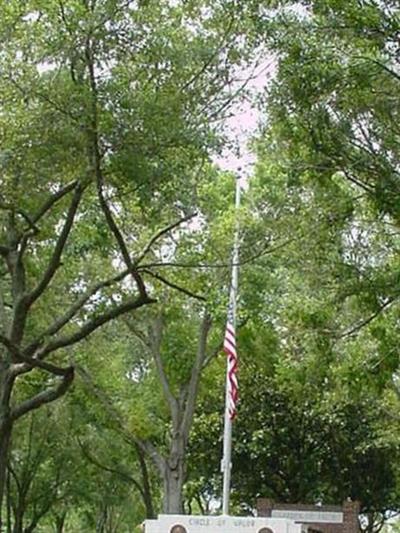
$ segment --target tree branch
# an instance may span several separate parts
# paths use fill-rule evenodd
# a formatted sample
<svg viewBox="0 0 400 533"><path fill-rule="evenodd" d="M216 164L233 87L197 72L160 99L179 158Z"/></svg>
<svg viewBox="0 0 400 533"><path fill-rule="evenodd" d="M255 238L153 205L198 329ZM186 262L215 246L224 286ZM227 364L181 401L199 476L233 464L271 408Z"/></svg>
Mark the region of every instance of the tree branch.
<svg viewBox="0 0 400 533"><path fill-rule="evenodd" d="M197 72L193 74L193 76L186 81L180 89L180 92L185 93L189 87L199 79L208 69L217 58L223 48L227 46L229 42L228 38L231 33L231 31L234 38L237 36L232 31L234 21L234 17L231 16L223 36L222 36L220 44L215 49L208 59Z"/></svg>
<svg viewBox="0 0 400 533"><path fill-rule="evenodd" d="M215 263L191 263L169 262L159 262L147 263L140 266L138 270L143 270L160 267L165 267L195 269L195 268L202 269L220 269L231 268L234 266L242 266L251 263L261 257L275 252L285 247L295 240L293 239L288 239L282 243L270 248L267 247L252 255L237 262Z"/></svg>
<svg viewBox="0 0 400 533"><path fill-rule="evenodd" d="M130 475L123 471L116 468L107 466L103 464L95 457L89 452L86 446L82 443L78 436L77 441L84 457L97 467L100 469L110 473L115 474L125 481L134 485L139 492L143 499L144 497L144 492L142 487L138 481Z"/></svg>
<svg viewBox="0 0 400 533"><path fill-rule="evenodd" d="M351 328L339 334L337 338L340 339L351 336L357 333L371 322L377 317L388 307L400 298L400 295L390 299L385 303L374 313L364 320L355 325Z"/></svg>
<svg viewBox="0 0 400 533"><path fill-rule="evenodd" d="M39 347L42 342L42 339L51 336L55 334L66 325L94 294L96 294L100 289L108 287L124 279L129 273L128 269L117 275L94 285L90 288L79 298L76 301L62 316L58 318L35 340L25 349L26 353L33 353Z"/></svg>
<svg viewBox="0 0 400 533"><path fill-rule="evenodd" d="M372 187L371 187L367 184L361 181L356 178L348 171L344 169L342 169L342 171L347 179L359 187L363 190L370 195L374 195L374 191Z"/></svg>
<svg viewBox="0 0 400 533"><path fill-rule="evenodd" d="M84 383L101 403L110 417L117 425L119 431L127 443L138 447L152 459L153 462L160 472L163 472L165 467L165 459L159 454L157 450L151 442L141 439L127 431L119 413L106 393L96 384L94 382L90 374L81 365L75 365L75 369L76 371L82 379Z"/></svg>
<svg viewBox="0 0 400 533"><path fill-rule="evenodd" d="M74 180L49 197L44 203L38 211L32 218L32 223L36 225L39 221L53 206L56 203L77 186L78 182Z"/></svg>
<svg viewBox="0 0 400 533"><path fill-rule="evenodd" d="M146 296L146 289L142 279L135 266L131 258L123 237L114 219L103 193L102 178L97 177L97 187L100 204L108 225L117 242L124 261L138 288L139 292L142 296Z"/></svg>
<svg viewBox="0 0 400 533"><path fill-rule="evenodd" d="M6 334L4 333L9 330L8 329L9 323L8 318L6 312L6 305L4 301L3 292L2 288L0 286L0 333Z"/></svg>
<svg viewBox="0 0 400 533"><path fill-rule="evenodd" d="M143 273L144 272L158 280L162 282L162 283L191 297L204 302L207 301L205 297L201 295L198 295L185 288L178 285L168 280L164 277L159 274L147 269L143 269Z"/></svg>
<svg viewBox="0 0 400 533"><path fill-rule="evenodd" d="M45 404L52 402L64 395L72 384L74 377L74 367L69 367L69 368L58 386L41 392L11 409L10 414L11 419L15 421L27 413L40 407Z"/></svg>
<svg viewBox="0 0 400 533"><path fill-rule="evenodd" d="M150 343L150 348L160 381L165 398L169 407L174 428L177 428L178 424L178 412L179 408L177 400L172 392L169 381L164 368L161 355L161 349L163 329L163 320L161 314L159 314L153 323L149 337Z"/></svg>
<svg viewBox="0 0 400 533"><path fill-rule="evenodd" d="M20 350L12 341L2 334L0 334L0 341L9 351L12 355L15 362L21 363L25 363L25 365L20 365L14 369L14 375L18 375L22 373L29 372L33 368L39 368L55 375L60 376L65 376L69 373L69 368L65 368L59 367L51 363L45 362L28 356L22 353Z"/></svg>
<svg viewBox="0 0 400 533"><path fill-rule="evenodd" d="M35 224L32 219L23 209L19 208L15 208L15 206L8 204L4 202L0 202L0 209L8 211L12 211L18 214L26 221L32 231L37 232L38 230L37 226Z"/></svg>
<svg viewBox="0 0 400 533"><path fill-rule="evenodd" d="M377 60L370 57L362 56L355 56L356 59L362 59L362 60L371 62L378 66L393 77L398 81L400 81L400 74L391 69L381 62Z"/></svg>
<svg viewBox="0 0 400 533"><path fill-rule="evenodd" d="M185 408L181 426L183 438L187 441L192 423L194 414L195 406L197 398L200 379L206 357L207 341L212 322L210 314L205 310L200 326L197 353L191 372L190 382L189 382Z"/></svg>
<svg viewBox="0 0 400 533"><path fill-rule="evenodd" d="M185 222L186 222L197 216L197 213L192 213L174 222L163 228L154 234L146 245L143 250L135 260L135 265L138 265L148 253L153 245L159 238L168 233Z"/></svg>
<svg viewBox="0 0 400 533"><path fill-rule="evenodd" d="M129 300L89 320L80 328L72 334L57 338L43 346L37 353L36 357L39 359L45 358L48 354L61 348L75 344L92 333L104 324L130 311L132 311L148 304L155 303L155 300L148 297L145 298L139 297L133 300Z"/></svg>
<svg viewBox="0 0 400 533"><path fill-rule="evenodd" d="M85 53L91 91L91 104L92 106L91 127L89 131L89 138L92 162L97 188L98 198L108 226L115 238L117 242L124 261L137 286L140 296L146 298L147 296L146 289L142 279L131 259L130 255L123 236L116 223L109 207L103 193L104 179L101 163L101 156L99 144L98 122L97 101L97 88L94 67L94 60L90 40L86 43Z"/></svg>
<svg viewBox="0 0 400 533"><path fill-rule="evenodd" d="M27 296L25 302L28 308L38 299L48 286L60 264L60 260L66 243L73 225L74 220L84 189L80 184L77 184L75 188L75 192L70 205L64 225L56 243L52 256L40 282L37 285Z"/></svg>

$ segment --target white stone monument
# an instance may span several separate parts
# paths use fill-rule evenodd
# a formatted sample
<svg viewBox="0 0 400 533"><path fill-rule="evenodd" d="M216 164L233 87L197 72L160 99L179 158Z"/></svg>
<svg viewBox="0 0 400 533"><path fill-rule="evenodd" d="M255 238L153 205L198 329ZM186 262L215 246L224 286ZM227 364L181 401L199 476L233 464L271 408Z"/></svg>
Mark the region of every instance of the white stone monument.
<svg viewBox="0 0 400 533"><path fill-rule="evenodd" d="M292 520L283 518L240 517L226 516L201 516L179 515L160 515L157 520L146 520L145 525L145 533L304 533L307 529Z"/></svg>

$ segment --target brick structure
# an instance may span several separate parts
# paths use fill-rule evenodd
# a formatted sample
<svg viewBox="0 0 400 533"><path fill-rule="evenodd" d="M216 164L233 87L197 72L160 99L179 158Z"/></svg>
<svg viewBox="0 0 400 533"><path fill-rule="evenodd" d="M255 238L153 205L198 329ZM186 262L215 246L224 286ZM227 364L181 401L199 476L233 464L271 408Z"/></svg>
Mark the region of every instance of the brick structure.
<svg viewBox="0 0 400 533"><path fill-rule="evenodd" d="M257 499L257 514L261 517L283 517L292 518L297 522L302 523L307 526L310 533L359 533L359 524L358 517L360 509L359 502L345 501L342 506L328 505L287 504L276 503L272 500L268 499ZM310 520L324 520L322 521L312 521Z"/></svg>

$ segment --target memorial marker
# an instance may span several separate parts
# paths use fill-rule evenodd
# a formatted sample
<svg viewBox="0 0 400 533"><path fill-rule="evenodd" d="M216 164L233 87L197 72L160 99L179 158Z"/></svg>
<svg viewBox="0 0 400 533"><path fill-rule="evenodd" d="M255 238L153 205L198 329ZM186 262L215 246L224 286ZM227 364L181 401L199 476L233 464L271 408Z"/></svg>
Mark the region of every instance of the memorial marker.
<svg viewBox="0 0 400 533"><path fill-rule="evenodd" d="M157 520L147 520L145 523L145 533L303 533L307 530L300 524L298 524L291 520L280 518L244 517L220 516L201 516L179 515L160 515Z"/></svg>

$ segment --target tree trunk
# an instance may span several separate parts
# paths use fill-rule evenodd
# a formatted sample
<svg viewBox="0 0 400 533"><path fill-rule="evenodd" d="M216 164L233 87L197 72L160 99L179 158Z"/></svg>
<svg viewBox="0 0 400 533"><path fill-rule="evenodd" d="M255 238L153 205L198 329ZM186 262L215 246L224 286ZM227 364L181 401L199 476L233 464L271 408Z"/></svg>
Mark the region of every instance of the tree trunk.
<svg viewBox="0 0 400 533"><path fill-rule="evenodd" d="M18 510L14 517L14 522L13 533L23 533L23 520L24 512L23 514L22 510L18 509Z"/></svg>
<svg viewBox="0 0 400 533"><path fill-rule="evenodd" d="M152 519L156 518L153 502L151 489L148 471L145 457L144 453L138 445L136 445L136 449L138 456L141 472L143 488L142 496L143 500L146 510L146 519Z"/></svg>
<svg viewBox="0 0 400 533"><path fill-rule="evenodd" d="M184 455L185 446L182 437L178 435L174 439L171 444L171 451L169 459L166 463L164 474L164 492L163 511L167 514L183 514L183 486L185 479L185 468Z"/></svg>
<svg viewBox="0 0 400 533"><path fill-rule="evenodd" d="M12 533L12 503L11 496L12 498L11 491L11 481L10 477L11 475L9 469L7 469L6 500L6 513L7 511L6 520L6 525L7 523L6 529L7 533Z"/></svg>
<svg viewBox="0 0 400 533"><path fill-rule="evenodd" d="M165 514L183 514L182 492L183 484L183 478L178 475L176 471L167 468L165 473L164 480L164 491L163 510Z"/></svg>
<svg viewBox="0 0 400 533"><path fill-rule="evenodd" d="M178 397L174 396L162 359L161 350L163 331L163 315L159 314L147 339L146 343L152 354L165 398L169 408L172 425L172 436L169 448L169 458L163 458L158 453L155 462L163 480L164 489L163 510L165 514L183 514L183 487L186 475L186 447L192 425L201 373L205 363L207 354L207 340L211 325L211 317L205 310L200 326L198 346L189 381L183 384Z"/></svg>
<svg viewBox="0 0 400 533"><path fill-rule="evenodd" d="M14 522L13 526L12 533L26 533L23 526L25 513L26 511L25 499L19 495L14 509Z"/></svg>
<svg viewBox="0 0 400 533"><path fill-rule="evenodd" d="M55 525L56 533L63 533L64 529L65 519L66 521L67 512L65 511L60 515L56 515L55 518Z"/></svg>
<svg viewBox="0 0 400 533"><path fill-rule="evenodd" d="M2 514L3 506L3 501L6 487L7 477L7 464L11 439L12 423L8 416L7 410L0 406L0 533L3 529L3 518Z"/></svg>

